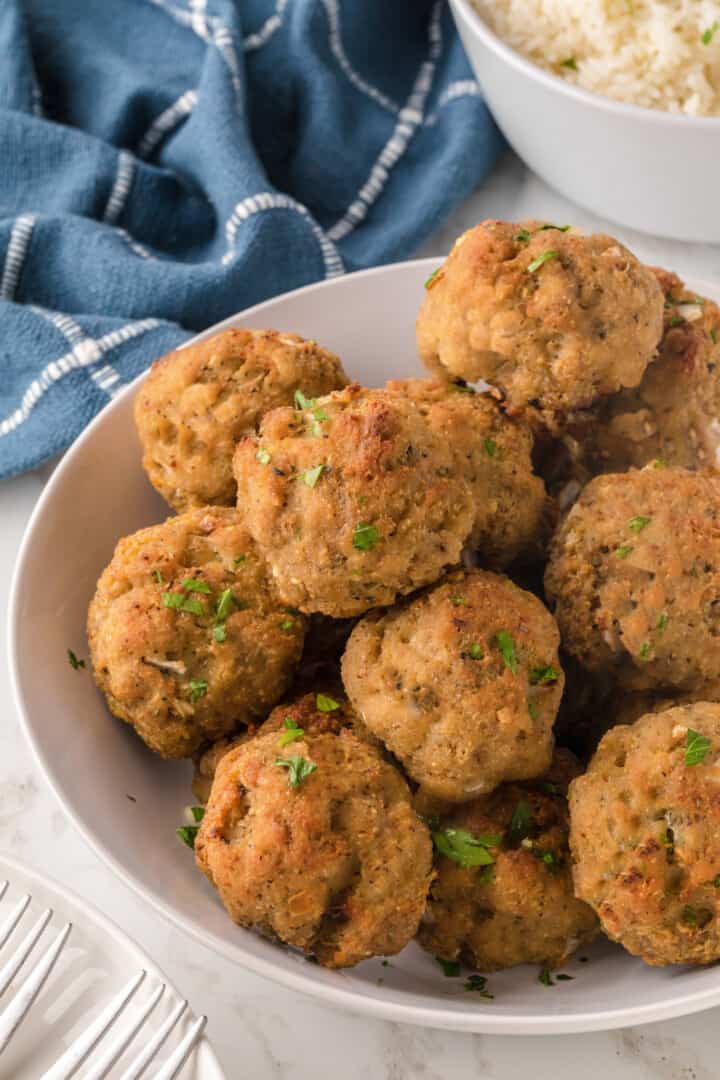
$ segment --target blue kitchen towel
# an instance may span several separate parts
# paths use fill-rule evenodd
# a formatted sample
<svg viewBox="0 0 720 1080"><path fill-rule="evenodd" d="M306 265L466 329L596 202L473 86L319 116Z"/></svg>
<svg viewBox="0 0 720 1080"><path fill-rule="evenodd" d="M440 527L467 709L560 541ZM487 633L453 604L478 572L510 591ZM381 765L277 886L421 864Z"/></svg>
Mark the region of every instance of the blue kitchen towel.
<svg viewBox="0 0 720 1080"><path fill-rule="evenodd" d="M65 448L104 404L156 357L206 326L272 295L324 278L406 256L487 173L501 142L472 77L444 0L1 0L0 5L0 478L33 467Z"/></svg>

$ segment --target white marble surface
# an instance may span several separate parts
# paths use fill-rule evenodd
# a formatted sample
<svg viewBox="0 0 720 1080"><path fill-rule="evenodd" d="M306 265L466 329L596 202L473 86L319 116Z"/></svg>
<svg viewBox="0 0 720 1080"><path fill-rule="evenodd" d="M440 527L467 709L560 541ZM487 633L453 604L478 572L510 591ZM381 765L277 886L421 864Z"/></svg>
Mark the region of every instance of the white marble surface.
<svg viewBox="0 0 720 1080"><path fill-rule="evenodd" d="M405 1027L336 1012L237 968L187 939L145 906L106 869L73 831L51 794L45 790L20 734L5 677L0 704L0 850L42 870L68 884L119 923L160 963L197 1010L209 1013L209 1033L229 1080L321 1080L330 1076L350 1080L447 1080L512 1080L521 1075L554 1080L604 1080L610 1071L616 1080L711 1080L720 1074L718 1060L720 1012L716 1011L657 1025L612 1033L548 1038L509 1038L465 1035ZM536 217L612 230L608 224L572 206L542 185L508 154L483 189L474 195L422 250L422 255L445 252L458 232L484 217ZM0 610L6 611L12 569L24 526L49 472L45 470L0 485ZM661 241L617 229L617 234L643 257L697 277L720 279L720 249ZM6 655L4 616L0 626L0 654ZM79 783L97 783L96 778L77 777Z"/></svg>

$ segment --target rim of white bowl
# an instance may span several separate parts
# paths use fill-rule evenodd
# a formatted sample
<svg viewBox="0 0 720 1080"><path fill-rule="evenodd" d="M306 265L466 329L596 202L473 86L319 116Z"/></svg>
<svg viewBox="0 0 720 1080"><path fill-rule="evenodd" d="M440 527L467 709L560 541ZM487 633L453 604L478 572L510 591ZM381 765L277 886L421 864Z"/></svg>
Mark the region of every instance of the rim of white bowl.
<svg viewBox="0 0 720 1080"><path fill-rule="evenodd" d="M484 43L512 67L549 88L565 94L589 106L647 122L675 126L692 126L698 128L720 128L720 116L695 116L647 107L617 100L575 85L539 66L509 45L493 31L470 0L450 0L450 4Z"/></svg>
<svg viewBox="0 0 720 1080"><path fill-rule="evenodd" d="M668 1000L628 1008L599 1010L568 1015L525 1016L455 1013L446 1008L377 999L354 989L347 989L317 981L311 971L292 970L205 930L195 921L179 913L156 892L139 881L95 835L88 823L71 807L49 761L33 737L19 683L18 652L20 585L33 532L56 488L62 484L64 472L83 451L84 444L103 421L105 414L134 392L145 377L144 371L107 404L66 452L45 487L26 526L13 572L7 618L9 668L12 694L24 737L40 773L65 813L93 852L128 888L185 933L213 951L274 982L350 1012L425 1027L496 1035L556 1035L608 1030L661 1021L703 1011L720 1004L720 970L717 987L674 995ZM372 268L311 284L274 297L228 317L189 340L184 346L218 332L240 316L247 321L275 302L316 290L328 289L350 279L392 273L402 268L430 271L447 257L443 255ZM687 284L700 290L702 282L690 280Z"/></svg>

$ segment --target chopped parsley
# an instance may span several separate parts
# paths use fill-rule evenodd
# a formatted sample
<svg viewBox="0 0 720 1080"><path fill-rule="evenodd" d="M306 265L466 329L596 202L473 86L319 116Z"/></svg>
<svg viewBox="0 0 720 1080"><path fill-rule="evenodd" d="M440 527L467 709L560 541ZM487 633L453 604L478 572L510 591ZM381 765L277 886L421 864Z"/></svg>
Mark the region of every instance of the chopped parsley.
<svg viewBox="0 0 720 1080"><path fill-rule="evenodd" d="M281 630L286 632L291 630L295 626L294 620L290 618L286 618L278 625Z"/></svg>
<svg viewBox="0 0 720 1080"><path fill-rule="evenodd" d="M192 703L195 703L208 692L208 681L201 679L190 679L189 684L191 695L191 699Z"/></svg>
<svg viewBox="0 0 720 1080"><path fill-rule="evenodd" d="M541 225L537 232L543 231L552 230L563 232L563 233L568 231L571 229L571 225L558 226L555 224L549 223Z"/></svg>
<svg viewBox="0 0 720 1080"><path fill-rule="evenodd" d="M543 265L553 259L558 257L558 252L554 250L548 250L536 257L529 265L527 269L529 273L533 273L540 269Z"/></svg>
<svg viewBox="0 0 720 1080"><path fill-rule="evenodd" d="M720 874L718 874L712 881L712 885L717 889L720 889Z"/></svg>
<svg viewBox="0 0 720 1080"><path fill-rule="evenodd" d="M452 382L448 385L448 389L455 392L473 395L476 395L476 390L472 386L459 382Z"/></svg>
<svg viewBox="0 0 720 1080"><path fill-rule="evenodd" d="M374 525L364 522L360 522L356 524L353 536L353 547L358 550L371 551L381 538L378 530Z"/></svg>
<svg viewBox="0 0 720 1080"><path fill-rule="evenodd" d="M461 973L461 964L457 961L448 961L440 957L436 957L437 962L441 967L445 976L448 977L458 977Z"/></svg>
<svg viewBox="0 0 720 1080"><path fill-rule="evenodd" d="M67 653L68 661L73 670L77 670L85 668L85 661L78 658L72 649L68 648Z"/></svg>
<svg viewBox="0 0 720 1080"><path fill-rule="evenodd" d="M196 592L206 594L211 594L211 587L204 582L193 578L186 578L182 581L181 586L182 590L189 592Z"/></svg>
<svg viewBox="0 0 720 1080"><path fill-rule="evenodd" d="M235 567L240 566L246 559L246 554L241 554L233 559L233 563Z"/></svg>
<svg viewBox="0 0 720 1080"><path fill-rule="evenodd" d="M452 605L457 606L463 606L467 605L467 598L460 596L455 596L451 598Z"/></svg>
<svg viewBox="0 0 720 1080"><path fill-rule="evenodd" d="M641 515L637 515L629 521L628 526L632 531L638 534L651 523L651 517Z"/></svg>
<svg viewBox="0 0 720 1080"><path fill-rule="evenodd" d="M651 655L652 649L652 644L646 641L642 645L640 649L639 655L639 659L645 661L649 659Z"/></svg>
<svg viewBox="0 0 720 1080"><path fill-rule="evenodd" d="M530 672L530 682L533 684L542 684L553 683L558 680L560 674L552 665L538 666Z"/></svg>
<svg viewBox="0 0 720 1080"><path fill-rule="evenodd" d="M564 973L560 973L555 976L557 981L573 981L574 977L568 974Z"/></svg>
<svg viewBox="0 0 720 1080"><path fill-rule="evenodd" d="M531 234L528 230L523 228L514 237L515 241L522 243L527 243L531 238Z"/></svg>
<svg viewBox="0 0 720 1080"><path fill-rule="evenodd" d="M493 1000L494 996L487 991L487 977L474 974L468 977L464 987L465 991L474 992L479 993L484 999Z"/></svg>
<svg viewBox="0 0 720 1080"><path fill-rule="evenodd" d="M215 616L216 622L224 622L231 613L235 605L235 599L231 588L227 588L220 593L216 605Z"/></svg>
<svg viewBox="0 0 720 1080"><path fill-rule="evenodd" d="M658 469L663 469L668 467L668 464L666 460L661 458L655 458L652 463L653 468Z"/></svg>
<svg viewBox="0 0 720 1080"><path fill-rule="evenodd" d="M490 458L495 457L497 450L497 443L493 440L489 438L485 438L483 441L483 445L486 453Z"/></svg>
<svg viewBox="0 0 720 1080"><path fill-rule="evenodd" d="M471 659L478 660L483 658L484 654L482 647L478 643L474 643L469 646L468 653Z"/></svg>
<svg viewBox="0 0 720 1080"><path fill-rule="evenodd" d="M196 823L202 822L205 812L205 808L201 806L189 806L190 813Z"/></svg>
<svg viewBox="0 0 720 1080"><path fill-rule="evenodd" d="M538 977L538 981L543 985L547 987L551 987L555 985L552 975L551 969L546 965L541 968Z"/></svg>
<svg viewBox="0 0 720 1080"><path fill-rule="evenodd" d="M300 389L296 389L294 395L294 400L297 407L302 410L309 410L314 408L315 404L315 399L307 398Z"/></svg>
<svg viewBox="0 0 720 1080"><path fill-rule="evenodd" d="M715 35L720 28L720 22L716 20L713 24L702 33L701 40L704 45L710 45Z"/></svg>
<svg viewBox="0 0 720 1080"><path fill-rule="evenodd" d="M511 671L513 675L517 675L518 665L514 641L509 632L505 631L499 631L495 636L494 641L501 653L506 667Z"/></svg>
<svg viewBox="0 0 720 1080"><path fill-rule="evenodd" d="M711 742L708 737L689 728L687 734L685 756L685 762L686 766L695 766L704 762L707 755L711 747Z"/></svg>
<svg viewBox="0 0 720 1080"><path fill-rule="evenodd" d="M323 693L318 693L316 696L316 706L317 710L323 713L331 712L341 708L341 703L337 701L333 698Z"/></svg>
<svg viewBox="0 0 720 1080"><path fill-rule="evenodd" d="M528 712L532 720L537 720L540 714L538 706L534 702L528 701Z"/></svg>
<svg viewBox="0 0 720 1080"><path fill-rule="evenodd" d="M713 912L704 907L696 908L690 905L686 905L682 911L682 921L689 927L694 929L697 928L701 929L707 925L713 918Z"/></svg>
<svg viewBox="0 0 720 1080"><path fill-rule="evenodd" d="M310 469L308 469L298 474L299 479L310 488L314 488L326 467L323 463Z"/></svg>
<svg viewBox="0 0 720 1080"><path fill-rule="evenodd" d="M294 718L289 716L284 719L283 723L284 729L281 733L279 739L279 746L282 748L296 740L303 738L305 734L304 729L298 725Z"/></svg>
<svg viewBox="0 0 720 1080"><path fill-rule="evenodd" d="M669 615L664 612L659 616L656 626L657 631L660 633L664 632L668 624L669 620Z"/></svg>
<svg viewBox="0 0 720 1080"><path fill-rule="evenodd" d="M494 863L494 858L489 849L499 847L502 839L499 835L485 835L476 837L466 829L460 828L447 827L436 831L432 835L436 849L447 858L457 863L464 868L471 868L479 866L489 866Z"/></svg>
<svg viewBox="0 0 720 1080"><path fill-rule="evenodd" d="M159 569L156 569L152 572L156 582L161 585L164 584L163 576Z"/></svg>
<svg viewBox="0 0 720 1080"><path fill-rule="evenodd" d="M432 272L426 280L424 284L424 288L429 289L441 271L442 267L438 267L437 269Z"/></svg>
<svg viewBox="0 0 720 1080"><path fill-rule="evenodd" d="M297 788L309 776L317 769L317 765L300 755L293 755L287 758L276 758L274 765L288 769L288 786L292 788Z"/></svg>
<svg viewBox="0 0 720 1080"><path fill-rule="evenodd" d="M219 643L225 642L227 637L227 631L224 623L214 625L213 632L214 640Z"/></svg>
<svg viewBox="0 0 720 1080"><path fill-rule="evenodd" d="M162 592L161 597L165 608L174 609L199 616L206 614L205 608L199 600L191 596L187 596L181 593Z"/></svg>
<svg viewBox="0 0 720 1080"><path fill-rule="evenodd" d="M709 335L711 340L714 345L717 344L717 336L716 332L714 328L710 328Z"/></svg>
<svg viewBox="0 0 720 1080"><path fill-rule="evenodd" d="M266 449L261 447L257 450L256 455L257 461L264 465L270 464L271 459L271 455Z"/></svg>
<svg viewBox="0 0 720 1080"><path fill-rule="evenodd" d="M578 71L578 66L575 57L572 56L560 61L560 66L574 71Z"/></svg>
<svg viewBox="0 0 720 1080"><path fill-rule="evenodd" d="M532 827L533 808L526 800L520 800L517 804L513 812L508 832L508 838L511 844L517 845L522 843L522 841L528 838Z"/></svg>
<svg viewBox="0 0 720 1080"><path fill-rule="evenodd" d="M670 320L670 327L674 327L682 324L684 320L680 317L676 315L673 315Z"/></svg>
<svg viewBox="0 0 720 1080"><path fill-rule="evenodd" d="M621 559L626 559L634 550L634 546L625 544L620 546L616 549L615 554Z"/></svg>
<svg viewBox="0 0 720 1080"><path fill-rule="evenodd" d="M176 829L176 834L182 842L186 844L189 848L194 849L196 837L199 830L199 826L195 825L193 826L181 826Z"/></svg>

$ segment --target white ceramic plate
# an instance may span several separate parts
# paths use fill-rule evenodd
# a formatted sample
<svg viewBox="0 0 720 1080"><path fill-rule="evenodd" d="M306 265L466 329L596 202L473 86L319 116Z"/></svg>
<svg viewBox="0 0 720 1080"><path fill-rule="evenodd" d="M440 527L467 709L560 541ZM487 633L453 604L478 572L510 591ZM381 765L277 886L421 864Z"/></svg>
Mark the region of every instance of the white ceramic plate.
<svg viewBox="0 0 720 1080"><path fill-rule="evenodd" d="M107 918L62 886L8 859L0 858L0 880L9 881L9 888L0 902L0 923L5 919L22 895L31 894L32 902L6 947L7 956L44 909L51 908L54 915L35 952L51 942L59 929L68 922L72 924L70 937L45 987L0 1059L0 1079L5 1080L38 1080L129 980L143 970L147 973L136 1000L122 1016L126 1023L159 985L166 984L165 993L143 1027L142 1033L112 1070L110 1077L119 1076L181 999L155 963ZM207 1041L203 1039L180 1074L182 1080L223 1080L224 1075ZM167 1053L177 1044L179 1035L189 1029L192 1016L185 1016L166 1046ZM14 982L20 987L30 968L26 964ZM7 995L10 1001L13 993L12 985Z"/></svg>
<svg viewBox="0 0 720 1080"><path fill-rule="evenodd" d="M590 963L571 962L566 969L576 978L547 989L538 982L536 969L524 966L491 977L492 1002L463 990L463 980L445 978L436 963L413 944L385 967L376 959L347 972L330 972L233 924L174 832L190 799L190 765L156 759L126 725L111 719L88 671L73 671L67 661L67 647L86 658L85 615L98 575L110 559L118 538L167 516L168 510L144 477L131 412L137 383L120 395L95 419L58 466L31 519L17 565L11 601L9 635L14 687L26 734L49 784L84 837L125 882L187 933L240 964L333 1004L386 1019L453 1029L493 1033L559 1033L627 1026L689 1013L720 1003L720 968L652 970L605 942L589 950ZM315 338L340 354L350 376L368 385L380 385L388 378L422 374L414 344L414 323L425 280L441 259L398 264L307 287L252 308L207 331L204 337L230 325L279 328ZM692 287L720 297L720 288L696 282Z"/></svg>

